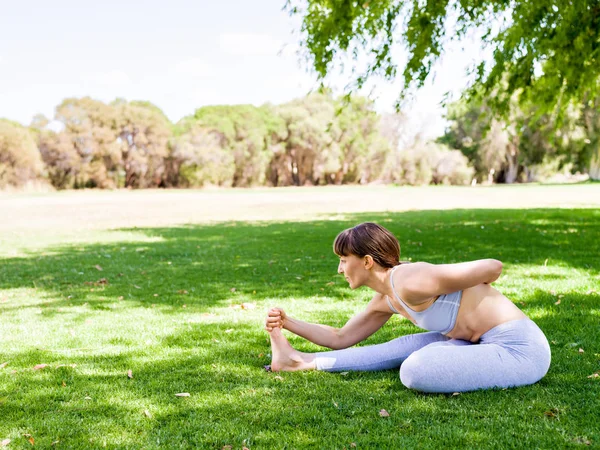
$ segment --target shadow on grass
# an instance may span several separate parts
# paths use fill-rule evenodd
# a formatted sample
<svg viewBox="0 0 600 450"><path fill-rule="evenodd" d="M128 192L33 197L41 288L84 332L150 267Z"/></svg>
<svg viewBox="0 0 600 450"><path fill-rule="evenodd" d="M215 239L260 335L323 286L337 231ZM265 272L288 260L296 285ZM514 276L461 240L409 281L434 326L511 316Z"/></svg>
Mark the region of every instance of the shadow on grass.
<svg viewBox="0 0 600 450"><path fill-rule="evenodd" d="M155 238L156 242L78 245L47 248L47 255L33 255L23 258L6 258L0 261L0 289L35 288L48 300L42 305L45 316L59 313L69 306L86 303L92 308L107 309L107 300L123 300L137 306L161 305L176 310L184 304L202 310L244 301L325 295L335 300L351 296L344 280L336 274L337 260L331 250L333 240L339 231L362 221L377 221L395 233L401 242L403 259L423 260L435 263L445 263L491 257L503 260L508 267L515 264L541 265L551 263L584 270L595 276L598 272L597 254L600 231L600 210L465 210L367 214L352 214L345 220L328 220L278 223L266 222L251 223L241 222L168 228L134 229ZM0 305L1 309L19 308L24 306ZM564 275L533 275L553 279Z"/></svg>
<svg viewBox="0 0 600 450"><path fill-rule="evenodd" d="M534 386L514 390L479 392L457 397L423 395L403 388L396 372L336 374L310 373L277 375L264 372L262 366L269 362L266 334L246 321L218 323L184 321L188 313L202 313L242 302L266 302L274 299L321 298L338 303L334 309L306 312L316 320L337 325L347 321L348 304L356 305L356 295L336 273L337 260L331 251L331 243L340 230L366 220L380 222L399 237L404 259L444 263L490 257L504 260L507 270L517 266L560 267L598 276L597 258L600 233L600 210L462 210L348 215L346 219L303 222L240 222L168 228L135 229L155 239L151 242L76 245L48 248L46 254L0 260L0 289L36 288L36 297L30 301L0 303L0 312L8 316L29 308L38 308L40 320L55 324L77 306L108 315L114 310L130 315L156 311L185 325L168 323L152 344L145 344L139 336L100 334L99 348L87 350L67 347L63 353L36 347L6 352L17 374L0 373L0 410L15 429L27 434L32 417L41 418L35 428L41 446L49 447L54 439L61 439L67 447L103 447L102 437L113 447L130 448L189 447L220 448L225 445L280 447L282 434L288 447L339 448L355 441L366 447L393 448L399 434L405 447L415 447L427 440L453 446L494 446L494 438L512 428L523 446L553 447L563 434L572 439L589 435L596 423L589 411L598 410L599 385L587 377L597 370L600 296L570 291L564 273L537 273L524 277L523 284L558 280L565 293L557 305L557 296L541 288L522 289L515 300L541 326L551 342L553 361L549 374ZM361 345L381 343L403 334L419 331L410 324L394 319ZM546 412L553 408L560 412L562 431L551 434ZM315 351L318 347L297 338L291 340L300 350ZM84 324L88 315L69 316L70 323ZM381 420L377 411L384 408L392 412L391 420ZM25 368L43 362L50 366L40 372ZM174 397L179 392L190 392L189 398ZM419 424L443 424L431 430ZM514 408L515 401L522 402L524 408ZM76 363L76 368L55 366ZM134 379L126 377L130 368Z"/></svg>

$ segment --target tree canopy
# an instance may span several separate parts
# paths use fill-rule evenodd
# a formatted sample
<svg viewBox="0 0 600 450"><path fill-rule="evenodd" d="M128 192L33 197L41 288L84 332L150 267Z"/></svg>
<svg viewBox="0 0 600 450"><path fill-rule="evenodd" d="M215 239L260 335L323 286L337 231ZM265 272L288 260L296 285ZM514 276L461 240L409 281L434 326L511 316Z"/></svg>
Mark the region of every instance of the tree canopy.
<svg viewBox="0 0 600 450"><path fill-rule="evenodd" d="M474 30L481 34L481 45L493 50L493 62L480 61L473 69L476 76L470 93L482 92L490 97L490 105L495 111L507 114L513 94L520 93L523 101L534 99L542 112L565 112L570 102L581 103L598 97L600 68L600 0L594 0L526 0L430 0L426 1L380 0L287 0L285 7L291 14L302 17L303 46L307 59L320 77L324 78L344 56L349 55L354 59L353 86L358 89L373 75L395 80L399 63L392 57L395 46L404 45L408 51L408 60L401 75L405 84L397 105L414 89L422 86L449 41L462 39ZM365 55L369 59L365 67L360 60Z"/></svg>

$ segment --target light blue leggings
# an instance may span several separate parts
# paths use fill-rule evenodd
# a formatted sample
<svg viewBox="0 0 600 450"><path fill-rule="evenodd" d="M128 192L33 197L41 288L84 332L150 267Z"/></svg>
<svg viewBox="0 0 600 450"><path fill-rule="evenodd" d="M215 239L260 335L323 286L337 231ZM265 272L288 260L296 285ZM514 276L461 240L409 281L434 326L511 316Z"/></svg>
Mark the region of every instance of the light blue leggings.
<svg viewBox="0 0 600 450"><path fill-rule="evenodd" d="M528 318L504 323L483 334L477 344L462 340L451 339L437 332L428 332L404 336L382 344L318 353L316 355L316 366L318 370L335 372L342 371L373 371L390 369L400 367L400 380L406 387L424 392L439 393L450 393L492 388L501 388L528 385L539 381L548 371L551 357L549 344L543 333L535 323Z"/></svg>

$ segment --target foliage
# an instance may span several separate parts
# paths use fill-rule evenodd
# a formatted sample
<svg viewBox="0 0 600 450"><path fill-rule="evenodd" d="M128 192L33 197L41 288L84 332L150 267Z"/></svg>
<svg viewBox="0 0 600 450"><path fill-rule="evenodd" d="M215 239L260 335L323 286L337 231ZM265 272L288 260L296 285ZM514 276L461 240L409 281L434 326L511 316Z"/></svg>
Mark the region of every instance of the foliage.
<svg viewBox="0 0 600 450"><path fill-rule="evenodd" d="M474 86L482 86L495 111L508 112L513 94L522 92L522 102L535 101L545 113L554 110L563 113L572 101L579 104L588 95L594 98L600 93L598 80L600 73L600 6L596 0L574 1L560 0L550 3L543 0L526 1L462 0L416 1L382 0L358 2L347 0L288 0L285 5L290 14L302 17L303 45L306 51L306 57L320 77L324 78L345 53L351 55L355 62L353 67L354 85L360 88L369 77L382 76L390 80L395 79L398 67L392 56L396 45L403 44L408 52L408 61L402 73L405 89L399 97L404 97L409 88L423 85L435 62L442 55L446 42L480 34L482 46L493 49L493 61L486 65L485 60L472 69L476 75ZM362 69L362 58L367 58L366 69Z"/></svg>
<svg viewBox="0 0 600 450"><path fill-rule="evenodd" d="M171 136L171 124L164 114L160 109L148 102L127 102L123 100L117 100L110 105L114 108L115 118L114 131L117 137L117 144L120 150L120 167L124 172L124 186L142 188L160 186L165 176L165 169L164 160L168 154L167 142Z"/></svg>
<svg viewBox="0 0 600 450"><path fill-rule="evenodd" d="M116 127L117 119L114 109L102 102L88 97L65 99L56 109L55 119L64 125L64 129L57 135L53 133L41 133L39 146L46 164L53 167L51 179L57 183L56 187L94 187L109 188L118 186L118 173L120 158L120 153L117 141Z"/></svg>
<svg viewBox="0 0 600 450"><path fill-rule="evenodd" d="M264 184L268 165L275 146L281 138L283 124L281 120L269 106L257 107L250 105L221 105L198 108L193 116L182 119L178 125L178 134L187 133L194 127L201 127L209 132L218 134L222 150L229 155L225 159L233 158L234 164L234 171L231 183L234 186L251 186Z"/></svg>
<svg viewBox="0 0 600 450"><path fill-rule="evenodd" d="M44 166L36 145L33 135L25 128L19 124L4 119L0 119L0 188L4 188L10 186L22 187L28 183L43 178Z"/></svg>
<svg viewBox="0 0 600 450"><path fill-rule="evenodd" d="M585 144L588 135L594 135L583 126L581 109L570 107L559 122L554 115L541 114L538 106L534 104L519 104L515 101L511 103L508 120L495 116L487 100L480 97L462 100L449 105L447 117L451 123L445 134L439 141L460 150L473 162L479 180L490 182L541 181L550 177L564 168L585 172L589 172L590 162L585 157Z"/></svg>
<svg viewBox="0 0 600 450"><path fill-rule="evenodd" d="M196 125L187 132L177 137L174 142L170 160L170 172L173 177L171 185L183 187L202 187L206 185L227 186L232 186L235 169L235 162L232 154L224 149L223 135L213 130L208 130Z"/></svg>
<svg viewBox="0 0 600 450"><path fill-rule="evenodd" d="M470 176L469 162L434 144L426 146L411 127L405 114L377 114L372 100L357 96L335 97L330 91L320 91L277 106L227 105L203 107L173 126L161 110L149 102L117 100L109 104L87 97L66 99L57 107L55 118L63 127L49 127L49 120L39 114L28 129L35 138L44 166L44 175L57 189L92 188L202 187L209 185L228 187L314 185L390 182L405 184L440 183L465 184ZM445 140L456 147L458 138L449 133ZM464 153L477 164L481 153ZM478 141L478 148L486 147ZM457 123L463 120L456 116Z"/></svg>
<svg viewBox="0 0 600 450"><path fill-rule="evenodd" d="M425 142L418 140L413 146L398 151L388 160L386 178L391 182L402 185L454 184L459 185L470 184L475 171L469 165L468 160L459 150L452 150L442 144L431 142Z"/></svg>

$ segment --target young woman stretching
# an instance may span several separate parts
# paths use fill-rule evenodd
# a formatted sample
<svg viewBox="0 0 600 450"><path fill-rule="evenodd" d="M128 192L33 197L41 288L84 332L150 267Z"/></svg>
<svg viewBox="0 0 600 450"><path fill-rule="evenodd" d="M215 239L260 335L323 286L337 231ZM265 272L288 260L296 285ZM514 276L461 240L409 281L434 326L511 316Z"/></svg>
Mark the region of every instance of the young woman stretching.
<svg viewBox="0 0 600 450"><path fill-rule="evenodd" d="M303 322L289 316L280 308L269 309L265 327L271 337L273 371L321 370L326 371L372 371L400 368L400 380L406 387L425 392L449 393L491 388L502 388L534 384L547 373L551 359L548 341L538 326L504 296L490 285L498 278L502 270L501 261L489 259L453 264L399 263L400 249L397 239L388 230L374 223L363 223L340 233L334 241L334 251L340 258L338 272L344 275L352 290L366 285L376 292L364 311L352 318L341 328ZM393 314L400 314L428 332L404 336L379 345L348 348L364 340L382 327ZM320 353L303 353L293 349L282 333L282 327L314 343L334 350Z"/></svg>

